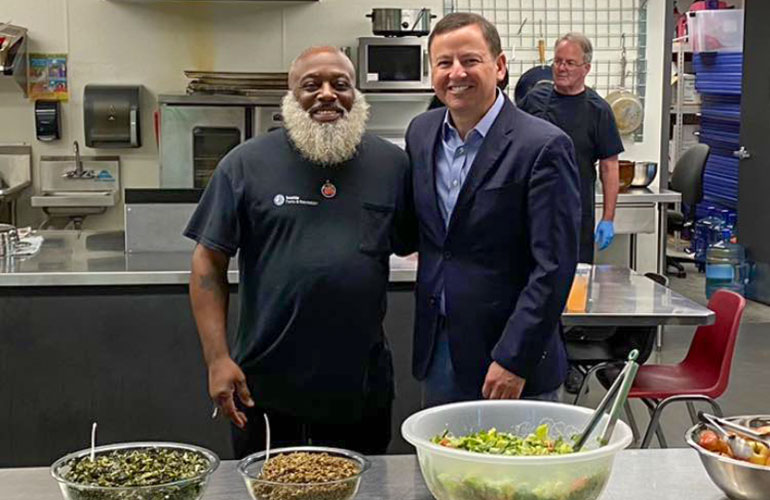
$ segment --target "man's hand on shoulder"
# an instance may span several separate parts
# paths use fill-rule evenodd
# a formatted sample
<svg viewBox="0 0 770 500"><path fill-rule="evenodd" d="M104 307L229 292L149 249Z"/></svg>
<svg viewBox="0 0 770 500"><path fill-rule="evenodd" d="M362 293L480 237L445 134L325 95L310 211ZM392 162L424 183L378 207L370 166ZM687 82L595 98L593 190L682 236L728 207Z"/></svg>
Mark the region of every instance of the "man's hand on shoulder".
<svg viewBox="0 0 770 500"><path fill-rule="evenodd" d="M233 423L241 429L245 428L247 421L247 416L236 408L234 397L236 391L241 402L248 407L253 407L254 403L247 385L245 375L237 364L229 357L222 357L210 363L208 371L210 396L212 400Z"/></svg>
<svg viewBox="0 0 770 500"><path fill-rule="evenodd" d="M493 361L488 370L482 390L483 397L487 399L518 399L522 393L525 383L524 379L509 371L496 362Z"/></svg>

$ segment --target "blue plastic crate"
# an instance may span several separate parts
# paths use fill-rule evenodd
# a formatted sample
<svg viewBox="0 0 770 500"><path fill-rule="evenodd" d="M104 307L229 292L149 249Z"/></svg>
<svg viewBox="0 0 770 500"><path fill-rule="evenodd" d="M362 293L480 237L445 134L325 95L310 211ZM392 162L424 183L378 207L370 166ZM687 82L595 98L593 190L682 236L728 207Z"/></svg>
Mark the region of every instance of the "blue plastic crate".
<svg viewBox="0 0 770 500"><path fill-rule="evenodd" d="M723 52L725 53L698 53L694 55L693 63L696 74L695 88L702 94L740 96L742 85L743 55L739 53Z"/></svg>
<svg viewBox="0 0 770 500"><path fill-rule="evenodd" d="M694 54L693 62L694 68L697 74L730 73L742 73L743 65L743 52L701 52Z"/></svg>
<svg viewBox="0 0 770 500"><path fill-rule="evenodd" d="M742 75L738 73L736 78L711 78L696 76L695 89L702 94L740 95L742 88Z"/></svg>
<svg viewBox="0 0 770 500"><path fill-rule="evenodd" d="M708 119L718 121L726 121L740 123L741 110L739 101L737 104L714 103L708 102L704 99L701 106L701 115L704 119ZM740 96L730 96L735 97L740 98Z"/></svg>

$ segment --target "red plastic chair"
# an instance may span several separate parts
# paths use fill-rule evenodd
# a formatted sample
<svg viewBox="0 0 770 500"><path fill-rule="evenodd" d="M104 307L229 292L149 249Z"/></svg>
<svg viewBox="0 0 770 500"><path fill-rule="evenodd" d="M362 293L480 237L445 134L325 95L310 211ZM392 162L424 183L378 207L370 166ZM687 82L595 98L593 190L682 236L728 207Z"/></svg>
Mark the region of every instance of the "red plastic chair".
<svg viewBox="0 0 770 500"><path fill-rule="evenodd" d="M736 293L722 289L715 292L708 304L708 308L715 312L716 318L715 324L698 328L692 341L688 354L681 363L673 365L645 365L640 367L636 379L627 398L640 398L648 408L651 418L640 448L648 448L654 432L657 436L661 447L668 447L658 422L663 410L672 402L686 402L689 414L694 424L697 420L694 402L701 401L710 404L715 414L721 416L722 411L715 399L723 394L727 388L738 330L745 305L745 299Z"/></svg>

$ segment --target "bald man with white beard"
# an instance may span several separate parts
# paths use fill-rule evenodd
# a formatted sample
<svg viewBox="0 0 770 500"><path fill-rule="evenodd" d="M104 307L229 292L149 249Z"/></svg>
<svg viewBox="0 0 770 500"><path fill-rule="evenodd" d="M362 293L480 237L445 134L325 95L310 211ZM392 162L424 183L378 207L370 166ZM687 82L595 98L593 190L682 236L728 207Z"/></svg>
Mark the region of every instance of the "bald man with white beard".
<svg viewBox="0 0 770 500"><path fill-rule="evenodd" d="M384 454L390 439L390 420L393 391L392 360L383 331L390 253L407 254L414 250L416 233L411 194L411 175L406 154L397 147L364 131L369 111L363 95L354 88L355 70L347 57L334 47L314 47L303 52L290 67L288 92L281 103L285 127L248 141L232 150L219 164L184 234L198 242L193 254L190 287L191 302L208 370L209 392L214 403L233 423L232 439L237 459L265 447L263 412L270 417L274 447L307 444L335 446L370 454ZM227 271L229 259L238 254L240 316L232 352L226 340L228 297Z"/></svg>

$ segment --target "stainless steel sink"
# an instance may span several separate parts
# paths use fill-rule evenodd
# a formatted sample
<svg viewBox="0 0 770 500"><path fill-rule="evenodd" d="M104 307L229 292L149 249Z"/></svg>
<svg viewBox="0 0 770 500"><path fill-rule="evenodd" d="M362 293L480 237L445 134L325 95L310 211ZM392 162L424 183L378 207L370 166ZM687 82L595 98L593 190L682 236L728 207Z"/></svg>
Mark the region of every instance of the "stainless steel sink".
<svg viewBox="0 0 770 500"><path fill-rule="evenodd" d="M98 213L116 205L119 199L120 190L119 183L119 157L109 156L81 157L82 171L77 171L74 157L58 156L43 156L40 161L41 193L31 198L31 206L45 209L48 213L79 215Z"/></svg>
<svg viewBox="0 0 770 500"><path fill-rule="evenodd" d="M32 160L31 147L27 145L6 145L0 147L0 176L3 180L0 184L0 204L6 203L10 206L11 222L13 225L17 225L16 209L17 199L26 188L31 185L32 173Z"/></svg>
<svg viewBox="0 0 770 500"><path fill-rule="evenodd" d="M103 192L57 191L53 192L45 193L41 195L32 197L32 206L41 208L44 207L102 207L106 208L114 206L118 199L118 191Z"/></svg>

